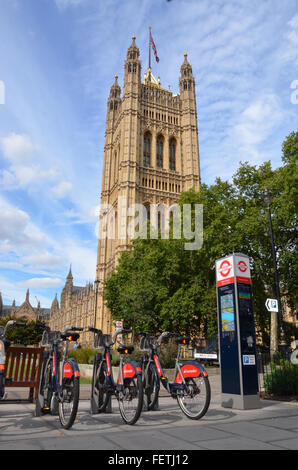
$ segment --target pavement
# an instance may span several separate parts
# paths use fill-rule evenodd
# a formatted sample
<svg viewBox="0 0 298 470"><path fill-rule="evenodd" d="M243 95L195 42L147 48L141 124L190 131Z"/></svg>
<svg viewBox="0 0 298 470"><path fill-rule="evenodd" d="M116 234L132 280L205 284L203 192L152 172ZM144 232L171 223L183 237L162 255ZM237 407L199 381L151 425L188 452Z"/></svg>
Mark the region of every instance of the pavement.
<svg viewBox="0 0 298 470"><path fill-rule="evenodd" d="M169 451L218 450L298 450L298 402L262 400L260 409L252 410L238 410L221 407L220 384L219 373L209 374L212 393L210 406L206 415L198 421L193 421L184 416L175 400L164 394L159 398L159 411L143 412L137 423L132 426L124 425L118 409L117 401L113 400L111 414L90 415L89 408L90 385L81 385L79 411L73 427L68 431L61 428L58 416L47 415L40 417L33 417L34 404L25 403L0 402L0 450L103 450L110 451L135 450ZM25 396L23 389L6 389L10 392L8 398L15 399Z"/></svg>

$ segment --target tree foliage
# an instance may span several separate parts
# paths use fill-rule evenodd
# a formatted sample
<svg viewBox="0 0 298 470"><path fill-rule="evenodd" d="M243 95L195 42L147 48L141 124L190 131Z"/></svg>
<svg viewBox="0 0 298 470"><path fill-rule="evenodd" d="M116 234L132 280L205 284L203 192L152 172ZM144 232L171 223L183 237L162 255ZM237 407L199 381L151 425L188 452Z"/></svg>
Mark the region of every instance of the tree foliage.
<svg viewBox="0 0 298 470"><path fill-rule="evenodd" d="M41 340L42 332L40 328L36 328L36 322L32 321L28 321L27 317L20 317L16 321L26 324L23 326L17 326L8 328L7 333L7 338L12 343L16 345L21 345L25 346L38 344ZM0 325L5 326L9 320L15 320L17 318L11 317L1 318L0 321Z"/></svg>

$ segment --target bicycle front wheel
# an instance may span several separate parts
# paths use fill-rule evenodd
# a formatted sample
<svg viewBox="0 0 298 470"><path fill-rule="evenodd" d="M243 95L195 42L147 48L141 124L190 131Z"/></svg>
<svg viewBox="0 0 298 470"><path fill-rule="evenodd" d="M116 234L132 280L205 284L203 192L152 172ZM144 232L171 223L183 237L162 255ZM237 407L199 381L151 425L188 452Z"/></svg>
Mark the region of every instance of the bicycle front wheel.
<svg viewBox="0 0 298 470"><path fill-rule="evenodd" d="M90 401L91 409L91 414L96 414L105 411L109 401L110 395L108 388L108 383L107 376L104 365L104 361L94 361L92 382L91 391L91 397Z"/></svg>
<svg viewBox="0 0 298 470"><path fill-rule="evenodd" d="M4 396L5 392L5 376L2 374L0 374L0 398L1 400Z"/></svg>
<svg viewBox="0 0 298 470"><path fill-rule="evenodd" d="M210 384L208 378L203 375L198 376L200 377L187 378L185 379L188 390L188 392L184 390L181 394L177 395L177 400L180 407L183 412L188 418L192 419L197 420L203 417L206 413L209 407L211 396Z"/></svg>
<svg viewBox="0 0 298 470"><path fill-rule="evenodd" d="M138 375L132 378L128 378L124 379L124 384L123 389L117 396L119 404L120 413L125 423L131 425L135 424L139 417L141 413L143 404L143 387L141 375Z"/></svg>
<svg viewBox="0 0 298 470"><path fill-rule="evenodd" d="M52 371L51 360L45 353L44 357L45 357L42 367L39 385L38 396L36 402L35 416L40 416L46 413L50 413L51 409L51 404L53 393L51 381L52 375Z"/></svg>
<svg viewBox="0 0 298 470"><path fill-rule="evenodd" d="M147 409L150 410L154 409L155 406L157 402L159 393L159 379L155 365L152 363L150 363L146 371L146 376L144 380L144 391L147 401Z"/></svg>
<svg viewBox="0 0 298 470"><path fill-rule="evenodd" d="M61 394L59 394L59 416L60 422L63 428L68 429L72 426L75 420L77 413L79 401L79 377L72 376L72 377L67 379L63 379Z"/></svg>

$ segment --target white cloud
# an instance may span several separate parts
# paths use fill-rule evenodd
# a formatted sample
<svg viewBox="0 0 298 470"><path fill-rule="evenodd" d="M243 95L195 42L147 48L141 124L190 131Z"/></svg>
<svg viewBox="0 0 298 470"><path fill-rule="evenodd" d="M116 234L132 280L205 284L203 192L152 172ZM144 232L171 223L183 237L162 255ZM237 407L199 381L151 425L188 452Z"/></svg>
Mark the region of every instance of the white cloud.
<svg viewBox="0 0 298 470"><path fill-rule="evenodd" d="M89 0L55 0L55 2L58 8L59 9L63 10L71 6L77 6L81 4L85 3Z"/></svg>
<svg viewBox="0 0 298 470"><path fill-rule="evenodd" d="M34 153L38 148L31 142L30 138L26 135L20 135L13 133L3 138L1 143L2 145L2 150L5 157L14 163L29 163L32 161Z"/></svg>
<svg viewBox="0 0 298 470"><path fill-rule="evenodd" d="M245 109L240 115L238 121L232 128L229 133L231 142L238 147L241 156L241 151L253 155L259 155L258 150L258 146L262 143L264 143L278 125L283 120L283 113L277 97L273 94L268 94L258 98Z"/></svg>
<svg viewBox="0 0 298 470"><path fill-rule="evenodd" d="M2 246L7 248L2 250L3 252L10 250L20 254L37 251L48 244L49 240L45 233L44 233L32 222L28 213L10 204L4 200L0 198L0 242Z"/></svg>
<svg viewBox="0 0 298 470"><path fill-rule="evenodd" d="M61 279L57 278L49 278L46 277L42 278L32 278L25 281L18 282L17 285L21 287L30 288L48 288L59 287L63 285L64 283Z"/></svg>
<svg viewBox="0 0 298 470"><path fill-rule="evenodd" d="M35 187L40 184L44 184L44 180L50 182L59 178L59 173L54 169L43 169L35 160L37 151L41 149L32 142L29 136L12 133L0 141L3 154L5 159L9 161L9 168L0 171L0 183L4 189L11 190Z"/></svg>
<svg viewBox="0 0 298 470"><path fill-rule="evenodd" d="M71 183L67 181L61 181L59 184L52 188L52 193L57 197L55 198L61 199L65 197L67 193L69 193L72 189L72 183Z"/></svg>
<svg viewBox="0 0 298 470"><path fill-rule="evenodd" d="M0 268L9 269L18 269L18 270L23 268L23 265L21 263L13 262L0 261Z"/></svg>
<svg viewBox="0 0 298 470"><path fill-rule="evenodd" d="M45 269L49 270L60 267L62 263L66 261L61 258L61 257L48 252L45 252L45 253L33 255L26 256L21 258L21 262L25 264L26 265L30 265L31 268L40 269Z"/></svg>

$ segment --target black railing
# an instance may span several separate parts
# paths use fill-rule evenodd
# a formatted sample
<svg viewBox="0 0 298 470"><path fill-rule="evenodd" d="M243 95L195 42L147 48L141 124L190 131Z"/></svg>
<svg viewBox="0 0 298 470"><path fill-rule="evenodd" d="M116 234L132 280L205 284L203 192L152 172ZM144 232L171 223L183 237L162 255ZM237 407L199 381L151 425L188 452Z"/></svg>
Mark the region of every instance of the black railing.
<svg viewBox="0 0 298 470"><path fill-rule="evenodd" d="M298 394L298 366L293 364L291 361L291 350L279 351L274 352L270 351L265 351L257 350L257 362L259 381L259 388L260 392L264 392L270 395L274 395L279 396L283 395L285 396Z"/></svg>

